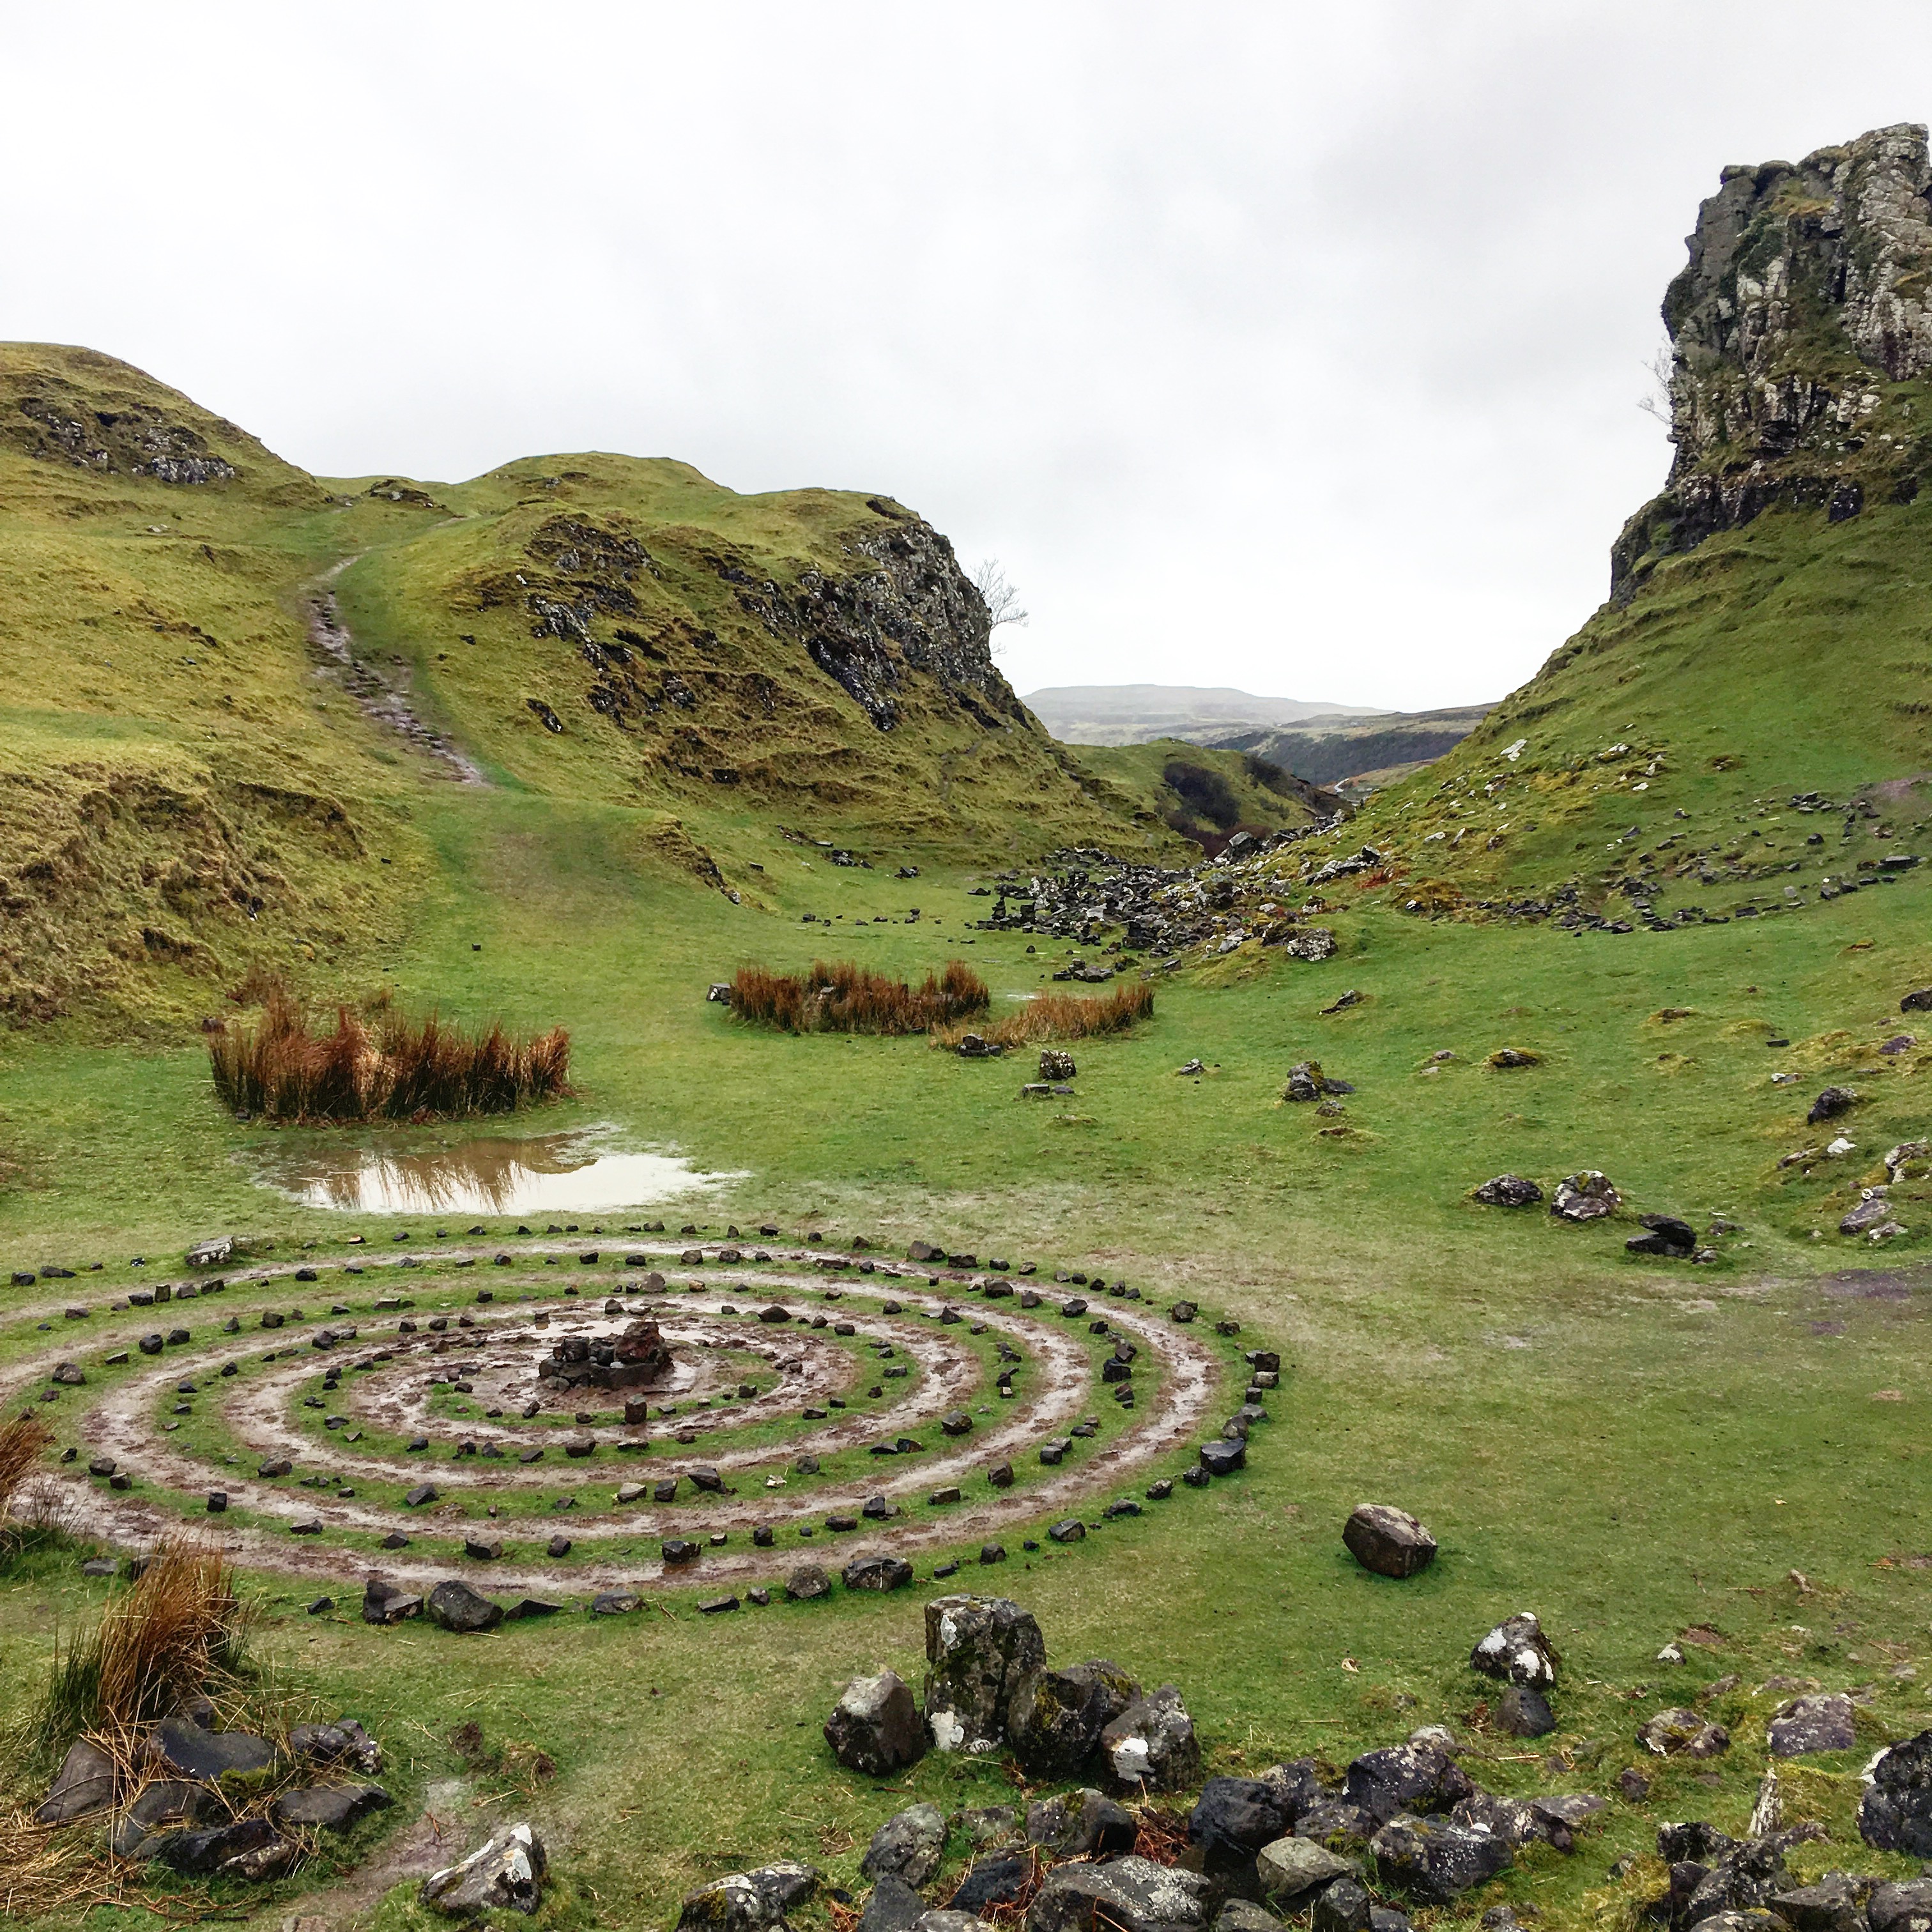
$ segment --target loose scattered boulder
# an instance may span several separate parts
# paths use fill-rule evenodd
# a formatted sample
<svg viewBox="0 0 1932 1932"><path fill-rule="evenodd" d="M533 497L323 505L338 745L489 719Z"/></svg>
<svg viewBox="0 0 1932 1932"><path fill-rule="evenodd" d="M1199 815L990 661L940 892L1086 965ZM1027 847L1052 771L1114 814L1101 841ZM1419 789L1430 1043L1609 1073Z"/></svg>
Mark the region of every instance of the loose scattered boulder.
<svg viewBox="0 0 1932 1932"><path fill-rule="evenodd" d="M1696 1759L1710 1758L1730 1750L1731 1739L1724 1727L1704 1720L1697 1712L1680 1707L1664 1711L1648 1720L1636 1733L1636 1742L1658 1756L1686 1756Z"/></svg>
<svg viewBox="0 0 1932 1932"><path fill-rule="evenodd" d="M1550 1701L1534 1684L1512 1684L1497 1700L1492 1715L1498 1731L1506 1731L1512 1737L1547 1737L1557 1726L1557 1714L1550 1706Z"/></svg>
<svg viewBox="0 0 1932 1932"><path fill-rule="evenodd" d="M1276 1842L1298 1843L1288 1838L1295 1808L1291 1794L1281 1786L1264 1780L1222 1777L1208 1780L1189 1818L1189 1843L1200 1848L1204 1869L1213 1874L1238 1868L1256 1859L1264 1848Z"/></svg>
<svg viewBox="0 0 1932 1932"><path fill-rule="evenodd" d="M281 1793L270 1810L274 1822L282 1827L303 1827L342 1832L372 1811L388 1807L392 1801L387 1790L378 1785L314 1786Z"/></svg>
<svg viewBox="0 0 1932 1932"><path fill-rule="evenodd" d="M1364 1503L1355 1508L1342 1531L1344 1544L1363 1568L1379 1575L1400 1580L1414 1575L1432 1562L1438 1547L1431 1532L1414 1516L1393 1506Z"/></svg>
<svg viewBox="0 0 1932 1932"><path fill-rule="evenodd" d="M807 1563L796 1566L788 1576L784 1589L788 1600L794 1601L813 1600L829 1595L832 1588L829 1575L820 1565Z"/></svg>
<svg viewBox="0 0 1932 1932"><path fill-rule="evenodd" d="M1766 1727L1768 1748L1774 1756L1790 1757L1814 1753L1847 1750L1855 1748L1854 1708L1850 1697L1841 1693L1797 1697L1780 1706Z"/></svg>
<svg viewBox="0 0 1932 1932"><path fill-rule="evenodd" d="M1112 1780L1118 1790L1137 1794L1174 1790L1191 1781L1199 1768L1200 1752L1192 1721L1175 1686L1166 1685L1136 1699L1103 1730L1100 1740Z"/></svg>
<svg viewBox="0 0 1932 1932"><path fill-rule="evenodd" d="M1497 1727L1511 1736L1530 1739L1549 1735L1557 1729L1556 1718L1544 1693L1533 1684L1511 1684L1498 1700L1492 1715Z"/></svg>
<svg viewBox="0 0 1932 1932"><path fill-rule="evenodd" d="M1932 1730L1927 1730L1879 1754L1868 1768L1858 1819L1861 1835L1869 1845L1924 1858L1932 1858Z"/></svg>
<svg viewBox="0 0 1932 1932"><path fill-rule="evenodd" d="M1678 1217L1658 1213L1647 1213L1640 1218L1646 1233L1628 1238L1625 1244L1628 1252L1679 1259L1690 1258L1697 1250L1699 1238L1692 1226Z"/></svg>
<svg viewBox="0 0 1932 1932"><path fill-rule="evenodd" d="M922 1802L895 1814L879 1827L872 1837L860 1867L862 1875L873 1880L890 1875L915 1888L925 1886L937 1875L942 1861L948 1834L946 1816L936 1805Z"/></svg>
<svg viewBox="0 0 1932 1932"><path fill-rule="evenodd" d="M430 1621L446 1630L460 1634L476 1634L494 1630L503 1621L503 1609L459 1580L446 1580L434 1586L427 1601L426 1612Z"/></svg>
<svg viewBox="0 0 1932 1932"><path fill-rule="evenodd" d="M1609 1216L1621 1204L1621 1196L1603 1172L1585 1169L1567 1178L1558 1184L1551 1209L1552 1215L1576 1223Z"/></svg>
<svg viewBox="0 0 1932 1932"><path fill-rule="evenodd" d="M890 1592L910 1583L914 1577L911 1564L904 1559L886 1555L867 1555L854 1559L841 1571L841 1579L847 1589Z"/></svg>
<svg viewBox="0 0 1932 1932"><path fill-rule="evenodd" d="M926 1606L925 1625L928 1671L924 1688L926 1720L938 1749L983 1754L1006 1741L1010 1712L1024 1682L1043 1669L1045 1641L1034 1616L1010 1599L962 1593L937 1598Z"/></svg>
<svg viewBox="0 0 1932 1932"><path fill-rule="evenodd" d="M424 1599L384 1578L371 1576L366 1583L362 1615L363 1621L375 1625L392 1624L421 1614Z"/></svg>
<svg viewBox="0 0 1932 1932"><path fill-rule="evenodd" d="M1006 1730L1016 1756L1029 1777L1042 1782L1077 1776L1091 1760L1107 1726L1119 1718L1141 1694L1141 1688L1119 1667L1105 1660L1096 1660L1058 1671L1036 1670L1027 1675L1012 1696L1007 1709Z"/></svg>
<svg viewBox="0 0 1932 1932"><path fill-rule="evenodd" d="M496 1834L460 1864L434 1873L423 1882L419 1894L423 1903L452 1917L470 1917L492 1910L508 1909L532 1914L537 1910L548 1865L543 1842L528 1823L517 1823Z"/></svg>
<svg viewBox="0 0 1932 1932"><path fill-rule="evenodd" d="M1473 1190L1471 1198L1480 1204L1518 1208L1534 1205L1544 1199L1544 1191L1534 1180L1507 1173L1493 1178Z"/></svg>
<svg viewBox="0 0 1932 1932"><path fill-rule="evenodd" d="M1485 1829L1457 1824L1446 1819L1404 1815L1393 1818L1377 1832L1371 1846L1381 1882L1430 1904L1448 1905L1463 1893L1508 1868L1514 1860L1509 1845Z"/></svg>
<svg viewBox="0 0 1932 1932"><path fill-rule="evenodd" d="M1861 1097L1856 1090L1838 1085L1828 1085L1822 1090L1813 1102L1807 1114L1808 1123L1815 1124L1843 1116L1858 1103Z"/></svg>
<svg viewBox="0 0 1932 1932"><path fill-rule="evenodd" d="M1340 1877L1360 1875L1361 1866L1307 1837L1284 1835L1262 1846L1256 1859L1259 1887L1264 1896L1281 1912L1295 1916L1311 1906L1316 1895Z"/></svg>
<svg viewBox="0 0 1932 1932"><path fill-rule="evenodd" d="M1366 1812L1379 1825L1403 1813L1446 1813L1474 1790L1470 1780L1448 1754L1435 1745L1412 1742L1365 1753L1350 1763L1343 1785L1345 1800Z"/></svg>
<svg viewBox="0 0 1932 1932"><path fill-rule="evenodd" d="M749 1871L729 1874L685 1895L676 1932L760 1932L760 1928L782 1924L788 1912L811 1899L818 1888L820 1876L814 1868L798 1862L785 1861Z"/></svg>
<svg viewBox="0 0 1932 1932"><path fill-rule="evenodd" d="M1516 1684L1547 1688L1555 1685L1559 1655L1544 1632L1534 1612L1520 1612L1491 1630L1473 1648L1469 1660L1474 1670Z"/></svg>
<svg viewBox="0 0 1932 1932"><path fill-rule="evenodd" d="M908 1686L890 1669L874 1676L856 1678L848 1684L823 1729L827 1742L842 1766L873 1775L885 1775L917 1761L927 1749L928 1732Z"/></svg>
<svg viewBox="0 0 1932 1932"><path fill-rule="evenodd" d="M113 1759L86 1739L77 1739L69 1748L45 1798L34 1814L35 1822L45 1825L64 1824L111 1807L117 1794L118 1776Z"/></svg>

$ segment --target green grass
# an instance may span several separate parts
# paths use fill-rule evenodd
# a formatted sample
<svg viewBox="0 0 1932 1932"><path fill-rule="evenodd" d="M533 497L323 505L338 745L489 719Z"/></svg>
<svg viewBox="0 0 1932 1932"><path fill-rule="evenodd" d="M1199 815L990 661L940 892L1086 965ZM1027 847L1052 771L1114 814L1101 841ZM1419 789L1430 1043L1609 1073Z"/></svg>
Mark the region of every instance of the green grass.
<svg viewBox="0 0 1932 1932"><path fill-rule="evenodd" d="M1642 1718L1733 1671L1744 1682L1717 1706L1738 1747L1709 1772L1659 1768L1651 1801L1620 1804L1574 1860L1530 1859L1468 1904L1535 1900L1556 1926L1617 1923L1659 1872L1610 1882L1614 1859L1651 1850L1659 1818L1703 1815L1736 1830L1749 1812L1769 1702L1753 1688L1774 1672L1874 1687L1860 1722L1872 1741L1932 1722L1924 1610L1926 1187L1894 1190L1911 1236L1891 1249L1834 1232L1892 1142L1926 1133L1931 1052L1880 1058L1907 988L1932 982L1929 874L1756 920L1571 938L1546 925L1417 918L1400 908L1432 877L1469 900L1545 888L1576 874L1592 895L1634 855L1607 842L1635 820L1638 855L1688 822L1698 844L1762 831L1810 898L1828 833L1832 865L1903 842L1918 824L1913 794L1888 798L1846 848L1834 820L1767 802L1908 777L1930 766L1916 701L1927 602L1913 561L1932 506L1874 511L1850 525L1776 516L1664 568L1441 766L1383 795L1336 843L1388 842L1398 875L1327 892L1341 950L1320 966L1247 946L1201 970L1166 975L1135 1034L1081 1043L1070 1101L1023 1102L1012 1059L991 1064L933 1051L922 1040L777 1036L734 1025L704 988L742 965L837 956L915 979L951 956L992 986L996 1011L1049 982L1071 950L1025 935L975 932L969 892L1007 865L1100 826L1147 835L1150 775L960 757L936 715L837 774L850 790L818 817L752 786L682 791L597 715L567 709L577 659L500 607L452 644L452 590L526 548L543 464L431 490L442 509L304 500L294 472L272 472L276 536L245 490L169 499L184 532L163 550L147 494L36 466L44 496L0 513L12 557L0 654L16 707L4 737L6 850L58 850L102 789L110 799L75 875L101 881L9 962L68 1016L0 1038L0 1265L85 1270L62 1291L98 1304L177 1271L188 1240L223 1230L325 1267L324 1280L232 1288L188 1326L296 1300L362 1309L386 1283L334 1274L350 1232L374 1244L404 1225L298 1206L257 1183L264 1167L358 1137L237 1122L214 1103L195 1028L255 957L321 991L387 985L463 1022L572 1034L576 1096L488 1131L606 1132L742 1177L658 1216L916 1238L1194 1295L1293 1364L1244 1475L985 1574L1040 1616L1059 1660L1104 1654L1151 1682L1172 1681L1201 1722L1210 1773L1316 1750L1336 1762L1436 1718L1467 1725L1490 1688L1466 1669L1468 1647L1498 1616L1532 1606L1565 1652L1548 1770L1479 1728L1473 1769L1499 1790L1611 1788ZM263 1574L260 1655L292 1683L356 1713L391 1753L392 1826L437 1800L468 1844L526 1810L565 1876L549 1922L658 1926L708 1874L779 1856L811 1857L842 1882L887 1812L920 1797L992 1803L1013 1795L999 1764L932 1762L876 1788L832 1766L817 1729L845 1678L884 1663L919 1676L920 1604L930 1589L698 1619L690 1589L662 1592L645 1612L459 1639L301 1614L302 1580ZM286 603L315 569L367 549L341 580L358 628L411 664L424 706L478 754L494 783L467 790L420 774L358 717L318 712ZM827 561L863 500L729 498L674 464L590 473L602 501L621 497L668 574L646 588L726 616L692 562L705 544ZM68 1556L27 1551L0 1568L0 1716L30 1704L57 1630L104 1598ZM1502 1172L1603 1168L1624 1190L1616 1220L1582 1228L1481 1208L1468 1190ZM1436 1568L1405 1586L1361 1573L1346 1558L1340 1524L1355 1502L1413 1509L1443 1546ZM288 882L252 925L230 908L166 898L166 868L215 839ZM1865 1856L1849 1827L1858 1754L1796 1774L1795 1804L1832 1823L1824 1862L1903 1871ZM1628 1256L1637 1211L1732 1220L1707 1268ZM1868 1097L1842 1125L1852 1156L1781 1169L1817 1088L1848 1078ZM470 1772L448 1741L460 1722L556 1760L556 1777L525 1789ZM221 688L191 648L126 618L133 586L167 611L220 610ZM1315 1057L1355 1085L1339 1120L1279 1100L1287 1067ZM340 799L356 830L340 852L245 785ZM47 1340L17 1312L55 1291L0 1290L0 1369ZM1662 880L1663 902L1718 905L1783 879ZM478 1284L440 1267L410 1278L419 1318ZM830 728L802 701L779 748L814 757ZM1658 1648L1694 1622L1724 1643L1674 1670ZM1890 1270L1910 1292L1875 1298L1833 1274ZM779 829L836 837L873 860L853 868ZM154 923L210 949L165 957L138 929ZM1423 834L1510 820L1453 854ZM266 1895L268 1923L328 1874ZM1502 746L1530 740L1495 811ZM412 1147L451 1146L460 1124L412 1130ZM537 695L569 720L550 735L530 722ZM1538 1066L1485 1064L1504 1045L1530 1048ZM183 1436L219 1453L211 1414ZM400 1892L376 1923L413 1926Z"/></svg>

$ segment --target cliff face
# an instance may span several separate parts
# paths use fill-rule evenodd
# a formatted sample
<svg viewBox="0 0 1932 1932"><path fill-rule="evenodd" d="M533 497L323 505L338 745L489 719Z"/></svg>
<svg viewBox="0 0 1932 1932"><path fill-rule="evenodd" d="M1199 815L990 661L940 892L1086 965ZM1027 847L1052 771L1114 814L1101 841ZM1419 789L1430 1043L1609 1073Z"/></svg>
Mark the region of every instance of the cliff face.
<svg viewBox="0 0 1932 1932"><path fill-rule="evenodd" d="M1726 168L1687 242L1690 260L1667 290L1662 312L1674 348L1670 388L1673 460L1665 490L1632 518L1612 548L1612 601L1624 602L1662 556L1689 549L1718 531L1739 526L1772 506L1825 507L1834 520L1857 514L1868 500L1911 499L1932 447L1922 442L1913 385L1932 371L1932 175L1924 126L1883 128L1791 163Z"/></svg>

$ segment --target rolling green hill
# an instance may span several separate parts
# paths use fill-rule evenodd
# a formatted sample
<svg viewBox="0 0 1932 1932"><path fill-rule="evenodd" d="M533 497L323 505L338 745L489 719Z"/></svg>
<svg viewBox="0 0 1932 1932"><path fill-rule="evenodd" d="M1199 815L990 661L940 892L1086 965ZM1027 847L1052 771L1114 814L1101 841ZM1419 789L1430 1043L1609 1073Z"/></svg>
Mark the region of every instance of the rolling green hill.
<svg viewBox="0 0 1932 1932"><path fill-rule="evenodd" d="M550 802L560 837L581 812L632 865L757 904L768 848L786 834L894 856L1036 853L1075 842L1179 854L1161 784L1088 768L1045 734L992 664L984 606L940 532L889 499L814 490L742 497L680 463L590 454L519 463L455 486L384 476L322 482L141 372L86 350L15 344L0 349L0 668L5 692L0 765L0 1013L22 1022L94 1007L170 1022L203 1012L250 962L315 963L323 979L362 974L437 891L446 859L422 830L426 799L504 793ZM1298 796L1250 801L1270 825L1308 822Z"/></svg>

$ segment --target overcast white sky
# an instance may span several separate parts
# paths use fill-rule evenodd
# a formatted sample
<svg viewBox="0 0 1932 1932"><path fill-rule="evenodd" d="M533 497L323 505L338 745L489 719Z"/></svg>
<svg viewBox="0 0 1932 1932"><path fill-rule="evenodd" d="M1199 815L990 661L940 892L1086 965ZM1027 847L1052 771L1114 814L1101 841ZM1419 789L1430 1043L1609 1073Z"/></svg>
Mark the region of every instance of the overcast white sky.
<svg viewBox="0 0 1932 1932"><path fill-rule="evenodd" d="M890 491L950 533L967 562L1000 557L1034 614L1005 658L1016 686L1154 680L1400 708L1490 698L1528 675L1604 594L1608 544L1668 460L1660 428L1636 410L1664 287L1721 164L1784 157L1932 111L1932 8L1917 0L1350 0L1350 4L757 0L712 4L65 4L0 3L0 337L82 342L140 364L316 472L462 478L517 455L592 448L680 457L742 491L815 484Z"/></svg>

